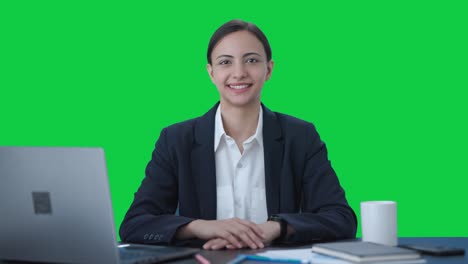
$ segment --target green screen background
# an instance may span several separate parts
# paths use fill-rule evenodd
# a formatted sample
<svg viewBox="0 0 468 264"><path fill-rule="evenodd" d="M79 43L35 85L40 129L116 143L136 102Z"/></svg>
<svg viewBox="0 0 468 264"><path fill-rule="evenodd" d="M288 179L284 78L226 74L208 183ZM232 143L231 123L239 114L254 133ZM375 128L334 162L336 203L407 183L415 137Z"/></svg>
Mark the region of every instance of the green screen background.
<svg viewBox="0 0 468 264"><path fill-rule="evenodd" d="M272 47L275 66L272 79L265 84L262 100L272 110L289 114L314 123L329 149L329 156L344 188L349 202L359 216L359 202L367 200L394 200L398 202L398 236L468 236L467 189L468 185L467 66L467 2L393 1L374 1L357 3L353 1L287 2L277 3L273 1L149 2L109 3L73 1L1 1L0 9L0 145L53 146L100 146L105 149L117 230L144 175L144 170L162 128L177 122L202 115L217 101L218 95L205 70L207 42L215 29L227 20L239 18L256 23L267 35Z"/></svg>

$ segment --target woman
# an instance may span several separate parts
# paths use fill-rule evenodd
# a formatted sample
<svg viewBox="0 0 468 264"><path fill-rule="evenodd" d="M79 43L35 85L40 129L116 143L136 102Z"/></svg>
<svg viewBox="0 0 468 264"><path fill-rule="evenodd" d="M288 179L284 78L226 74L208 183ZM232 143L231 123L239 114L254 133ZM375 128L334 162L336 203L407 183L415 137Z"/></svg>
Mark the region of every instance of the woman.
<svg viewBox="0 0 468 264"><path fill-rule="evenodd" d="M220 93L220 102L201 117L176 124L162 130L151 159L146 169L146 175L120 228L121 239L126 242L183 245L202 242L205 249L261 248L272 243L302 243L355 237L357 221L354 213L347 203L344 192L328 159L326 148L312 124L283 114L273 112L261 104L261 92L264 84L271 76L274 64L271 58L271 50L267 39L260 29L253 24L234 19L222 25L213 35L208 46L207 59L207 72ZM178 206L180 215L175 214Z"/></svg>

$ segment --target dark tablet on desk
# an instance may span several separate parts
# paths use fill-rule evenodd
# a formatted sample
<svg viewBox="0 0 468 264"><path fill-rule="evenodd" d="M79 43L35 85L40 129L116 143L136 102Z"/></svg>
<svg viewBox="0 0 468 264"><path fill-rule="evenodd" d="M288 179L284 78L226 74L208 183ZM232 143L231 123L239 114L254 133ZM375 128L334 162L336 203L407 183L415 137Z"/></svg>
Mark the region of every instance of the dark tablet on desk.
<svg viewBox="0 0 468 264"><path fill-rule="evenodd" d="M416 245L410 244L412 245L400 245L399 247L407 248L410 249L415 250L423 254L425 254L437 256L452 256L463 255L465 254L465 250L463 248L459 248L443 246L436 246L420 245Z"/></svg>

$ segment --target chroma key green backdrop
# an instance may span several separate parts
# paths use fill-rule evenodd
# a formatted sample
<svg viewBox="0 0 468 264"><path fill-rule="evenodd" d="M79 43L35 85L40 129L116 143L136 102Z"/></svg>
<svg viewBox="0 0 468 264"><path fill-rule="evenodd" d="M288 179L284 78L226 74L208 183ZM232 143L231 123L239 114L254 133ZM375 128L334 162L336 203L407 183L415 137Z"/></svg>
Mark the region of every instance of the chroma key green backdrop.
<svg viewBox="0 0 468 264"><path fill-rule="evenodd" d="M99 146L105 148L117 229L144 175L145 168L161 129L176 122L202 115L217 101L218 95L205 70L207 42L215 29L227 20L239 18L256 23L267 34L272 47L275 66L272 78L264 87L263 102L272 110L283 112L314 123L329 149L329 156L344 188L349 202L359 216L359 202L369 200L394 200L398 202L398 236L468 236L468 132L467 1L461 1L258 1L235 1L129 1L125 3L114 1L1 1L0 9L0 145L43 146Z"/></svg>

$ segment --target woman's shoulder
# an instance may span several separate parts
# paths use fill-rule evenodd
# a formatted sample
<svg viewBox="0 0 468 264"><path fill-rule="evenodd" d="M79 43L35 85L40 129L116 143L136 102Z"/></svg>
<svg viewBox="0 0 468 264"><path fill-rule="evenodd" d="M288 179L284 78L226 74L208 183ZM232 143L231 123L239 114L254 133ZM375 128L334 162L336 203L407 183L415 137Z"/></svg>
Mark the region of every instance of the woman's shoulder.
<svg viewBox="0 0 468 264"><path fill-rule="evenodd" d="M209 124L214 122L215 115L217 107L219 103L218 101L211 109L210 108L207 112L200 116L175 123L163 129L173 132L193 132L196 126L202 126L204 127L209 125ZM214 124L213 127L214 129Z"/></svg>
<svg viewBox="0 0 468 264"><path fill-rule="evenodd" d="M168 126L162 129L164 130L171 134L177 133L178 134L184 134L192 132L195 125L200 117L195 117L197 118L194 118L178 122Z"/></svg>
<svg viewBox="0 0 468 264"><path fill-rule="evenodd" d="M274 112L274 116L275 115L281 128L281 134L283 139L291 144L297 145L299 149L306 146L310 146L310 144L314 144L321 141L319 134L315 126L312 122L287 114L276 112Z"/></svg>

